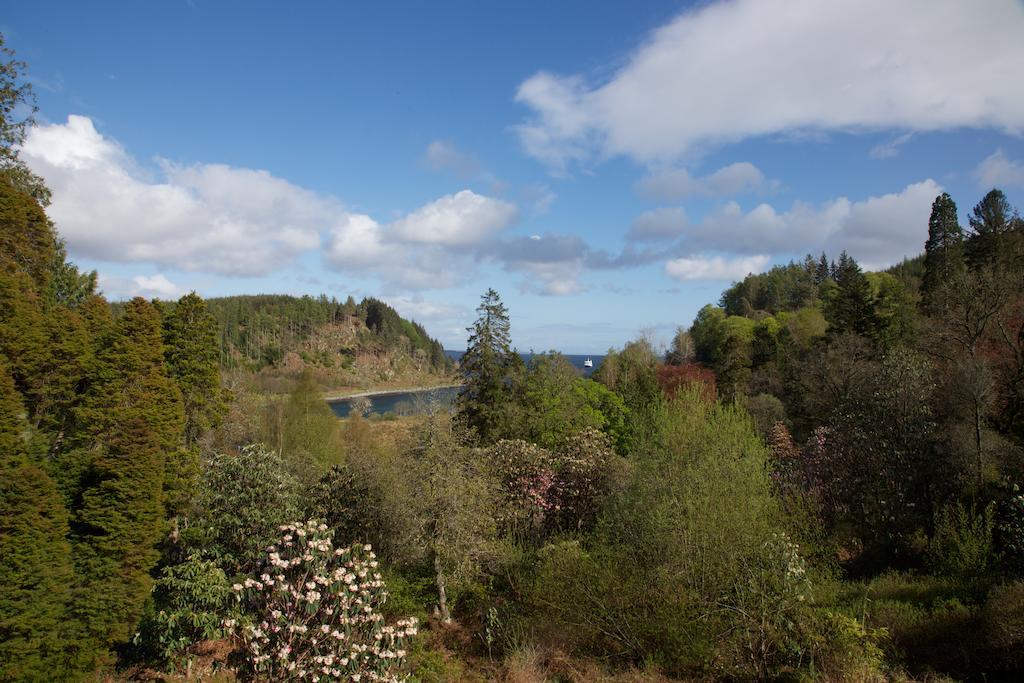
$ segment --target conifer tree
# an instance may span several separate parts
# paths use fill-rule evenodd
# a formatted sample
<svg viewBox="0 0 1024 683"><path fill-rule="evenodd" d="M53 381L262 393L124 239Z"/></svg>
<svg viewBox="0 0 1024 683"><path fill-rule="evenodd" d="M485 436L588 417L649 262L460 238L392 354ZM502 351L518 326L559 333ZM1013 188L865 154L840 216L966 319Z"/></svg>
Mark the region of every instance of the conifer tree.
<svg viewBox="0 0 1024 683"><path fill-rule="evenodd" d="M814 270L814 283L819 286L829 279L830 275L830 266L826 255L823 251Z"/></svg>
<svg viewBox="0 0 1024 683"><path fill-rule="evenodd" d="M25 451L25 438L29 431L24 408L9 373L0 366L0 681L55 680L62 678L64 652L62 636L73 573L69 545L66 538L68 530L66 510L53 482L42 469L28 460Z"/></svg>
<svg viewBox="0 0 1024 683"><path fill-rule="evenodd" d="M32 196L14 187L5 176L0 175L0 265L23 272L33 280L40 291L47 285L57 249L57 242L51 223L42 208Z"/></svg>
<svg viewBox="0 0 1024 683"><path fill-rule="evenodd" d="M123 316L116 321L90 372L90 384L75 414L80 431L75 440L86 460L76 463L81 473L75 490L66 493L74 503L71 535L77 570L73 609L81 628L75 657L79 666L89 667L96 655L127 639L138 618L150 586L150 572L159 556L155 548L164 528L165 469L174 472L181 468L173 460L181 457L184 419L179 389L166 373L160 316L154 306L139 297L127 304Z"/></svg>
<svg viewBox="0 0 1024 683"><path fill-rule="evenodd" d="M219 369L219 347L217 322L207 309L205 301L193 292L180 298L165 316L163 327L166 363L169 375L175 380L182 394L185 417L185 442L188 447L194 445L203 434L220 423L226 411L224 394L221 388Z"/></svg>
<svg viewBox="0 0 1024 683"><path fill-rule="evenodd" d="M521 359L511 350L510 327L508 311L495 290L489 289L481 298L481 303L476 310L478 317L473 326L466 329L471 333L466 351L461 361L461 368L465 383L457 401L459 411L468 426L473 427L484 441L490 441L498 435L510 390L511 381L522 367Z"/></svg>
<svg viewBox="0 0 1024 683"><path fill-rule="evenodd" d="M1000 246L1002 238L1010 232L1018 221L1005 195L1001 190L993 189L974 207L968 220L972 231L967 240L966 248L968 261L975 268L996 263L1000 256Z"/></svg>
<svg viewBox="0 0 1024 683"><path fill-rule="evenodd" d="M934 200L929 221L929 235L925 245L925 271L921 286L922 296L922 303L926 310L934 311L938 304L937 296L944 283L948 283L963 266L963 232L958 221L956 204L948 193L943 193Z"/></svg>
<svg viewBox="0 0 1024 683"><path fill-rule="evenodd" d="M162 498L164 456L156 431L140 414L119 421L117 432L91 461L87 475L89 484L83 490L77 511L72 520L72 540L77 572L73 611L80 632L76 634L76 663L83 668L88 668L96 654L102 660L109 649L128 640L140 616L152 584L150 573L159 557L156 547L164 528Z"/></svg>
<svg viewBox="0 0 1024 683"><path fill-rule="evenodd" d="M833 278L836 282L837 288L826 303L825 311L831 334L838 334L852 332L868 338L874 339L879 329L879 324L872 287L857 262L844 251L834 269Z"/></svg>

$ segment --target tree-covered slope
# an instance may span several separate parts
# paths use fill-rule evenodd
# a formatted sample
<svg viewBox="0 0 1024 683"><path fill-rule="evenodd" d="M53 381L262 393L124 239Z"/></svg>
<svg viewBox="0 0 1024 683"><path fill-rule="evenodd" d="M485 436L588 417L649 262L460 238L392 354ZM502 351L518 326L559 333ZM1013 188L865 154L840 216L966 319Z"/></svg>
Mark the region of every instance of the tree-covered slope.
<svg viewBox="0 0 1024 683"><path fill-rule="evenodd" d="M253 371L271 375L277 371L292 373L309 367L318 373L321 383L335 387L371 385L404 381L414 382L433 376L447 376L453 367L440 342L430 337L422 325L402 318L392 307L377 299L366 298L357 304L350 296L345 302L323 296L251 295L216 298L207 301L208 308L217 321L220 332L220 357L222 368Z"/></svg>

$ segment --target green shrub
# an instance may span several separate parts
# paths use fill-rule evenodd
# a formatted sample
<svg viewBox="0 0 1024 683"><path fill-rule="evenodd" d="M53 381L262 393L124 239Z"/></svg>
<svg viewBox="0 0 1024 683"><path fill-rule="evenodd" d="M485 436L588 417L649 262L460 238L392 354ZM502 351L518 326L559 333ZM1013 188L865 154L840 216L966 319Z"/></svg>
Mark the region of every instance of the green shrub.
<svg viewBox="0 0 1024 683"><path fill-rule="evenodd" d="M568 648L632 663L653 662L672 675L741 678L769 677L810 663L815 642L811 589L801 553L783 532L785 515L771 492L765 449L745 412L737 407L710 405L691 389L669 402L661 418L662 447L635 452L632 476L624 491L612 496L595 534L582 541L569 541L542 547L534 582L528 590L528 601L542 638L565 641Z"/></svg>
<svg viewBox="0 0 1024 683"><path fill-rule="evenodd" d="M1018 581L1013 583L995 587L990 593L983 609L982 614L986 643L991 652L993 665L1004 670L1020 670L1024 665L1024 581Z"/></svg>
<svg viewBox="0 0 1024 683"><path fill-rule="evenodd" d="M886 681L884 652L878 644L888 639L888 631L883 628L873 629L866 626L860 621L849 616L826 609L820 616L813 669L827 680Z"/></svg>
<svg viewBox="0 0 1024 683"><path fill-rule="evenodd" d="M202 555L216 560L229 575L254 569L263 558L266 547L274 541L279 526L298 515L298 484L288 472L282 458L260 445L246 446L237 454L216 454L209 459L204 469L200 491L197 497L197 510L184 536L189 546Z"/></svg>
<svg viewBox="0 0 1024 683"><path fill-rule="evenodd" d="M928 565L933 572L971 583L984 579L995 564L993 553L994 506L990 505L980 512L969 509L958 502L943 509L937 517L935 533L928 550Z"/></svg>
<svg viewBox="0 0 1024 683"><path fill-rule="evenodd" d="M1001 554L1005 568L1016 576L1024 576L1024 495L1015 483L1009 489L998 507L998 519L996 531L997 547Z"/></svg>
<svg viewBox="0 0 1024 683"><path fill-rule="evenodd" d="M175 666L178 660L190 646L200 641L217 639L225 635L223 621L230 616L234 605L233 594L227 575L212 561L204 560L193 554L182 564L164 568L154 586L152 606L145 618L133 642L147 654Z"/></svg>

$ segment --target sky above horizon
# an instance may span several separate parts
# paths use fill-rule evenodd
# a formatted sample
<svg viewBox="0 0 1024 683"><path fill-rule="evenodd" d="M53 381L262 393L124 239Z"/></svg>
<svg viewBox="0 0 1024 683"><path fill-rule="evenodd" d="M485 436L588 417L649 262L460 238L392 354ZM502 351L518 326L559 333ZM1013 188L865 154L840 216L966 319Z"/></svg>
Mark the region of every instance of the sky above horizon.
<svg viewBox="0 0 1024 683"><path fill-rule="evenodd" d="M20 154L54 191L49 212L77 264L98 271L108 298L280 293L383 298L453 349L463 348L481 293L493 286L510 310L513 342L521 350L598 353L643 334L663 343L734 280L808 254L848 252L867 268L881 268L923 251L931 202L944 190L954 196L964 225L969 210L994 186L1024 209L1024 1L740 0L700 2L332 3L178 1L78 3L39 1L9 5L0 23L7 45L25 62L39 103L38 122Z"/></svg>

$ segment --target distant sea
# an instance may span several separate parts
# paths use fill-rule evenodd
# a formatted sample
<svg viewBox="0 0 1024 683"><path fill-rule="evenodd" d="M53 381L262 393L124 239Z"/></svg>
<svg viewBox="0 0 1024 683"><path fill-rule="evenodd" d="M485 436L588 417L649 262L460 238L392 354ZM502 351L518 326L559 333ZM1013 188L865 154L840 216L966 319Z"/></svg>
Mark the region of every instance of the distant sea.
<svg viewBox="0 0 1024 683"><path fill-rule="evenodd" d="M605 357L603 354L596 354L590 355L562 354L571 364L582 372L585 376L589 376L593 371L597 369ZM445 350L445 354L454 361L459 361L463 355L465 351ZM523 360L528 363L535 353L519 353ZM589 357L593 362L593 368L588 368L584 367L584 363Z"/></svg>

